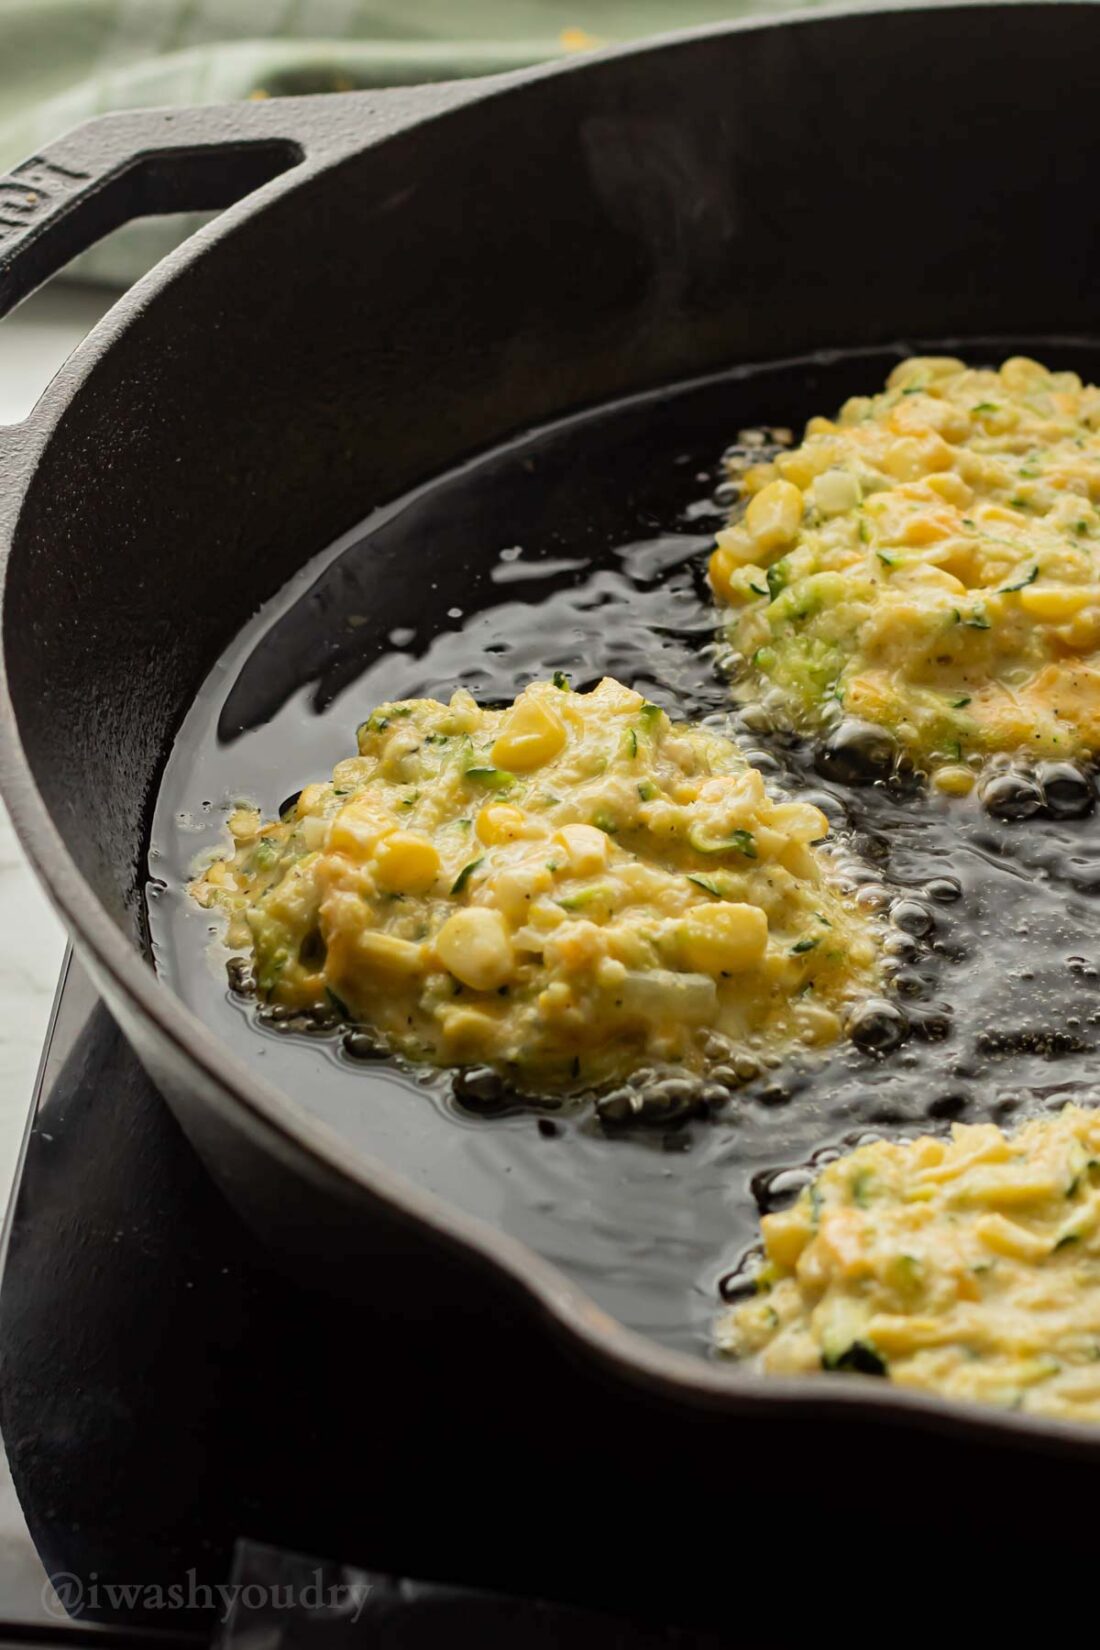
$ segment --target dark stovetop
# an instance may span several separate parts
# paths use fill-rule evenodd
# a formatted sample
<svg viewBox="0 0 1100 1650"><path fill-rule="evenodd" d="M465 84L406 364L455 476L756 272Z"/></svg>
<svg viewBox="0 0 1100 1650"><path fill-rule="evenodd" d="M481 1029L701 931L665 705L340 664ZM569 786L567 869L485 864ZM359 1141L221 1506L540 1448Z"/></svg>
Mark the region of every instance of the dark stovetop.
<svg viewBox="0 0 1100 1650"><path fill-rule="evenodd" d="M84 1584L84 1622L140 1619L141 1612L104 1604L109 1583L171 1586L195 1574L195 1584L224 1582L235 1537L272 1528L266 1509L295 1452L310 1449L312 1426L299 1401L291 1409L287 1355L272 1357L272 1326L298 1322L306 1339L313 1335L308 1304L283 1278L273 1279L262 1252L214 1190L75 959L66 962L40 1074L18 1188L11 1208L0 1310L0 1420L11 1473L26 1524L12 1494L0 1498L0 1623L67 1625L42 1597L46 1576L75 1576ZM184 1611L146 1626L207 1629L209 1618Z"/></svg>
<svg viewBox="0 0 1100 1650"><path fill-rule="evenodd" d="M365 1507L382 1533L390 1516L369 1476L376 1382L352 1327L327 1295L289 1282L219 1196L74 957L66 959L39 1077L17 1190L10 1210L0 1309L0 1425L13 1482L0 1486L0 1629L54 1628L67 1637L91 1629L194 1634L205 1644L224 1612L217 1592L231 1577L238 1540L257 1541L288 1553L342 1554L343 1545L365 1543L384 1569L393 1556L363 1522ZM46 1578L79 1610L79 1627L59 1606ZM401 1574L415 1566L407 1547Z"/></svg>
<svg viewBox="0 0 1100 1650"><path fill-rule="evenodd" d="M494 1514L478 1501L476 1487L492 1420L458 1425L446 1399L462 1404L462 1372L480 1385L483 1371L466 1347L425 1359L411 1323L358 1325L331 1293L289 1282L219 1196L74 958L66 960L41 1069L8 1230L0 1309L0 1421L12 1482L0 1482L0 1646L53 1630L62 1640L209 1642L222 1617L218 1588L237 1575L290 1574L291 1554L329 1554L373 1563L371 1616L356 1644L407 1650L474 1639L486 1650L525 1650L568 1642L578 1650L715 1649L716 1638L662 1629L650 1595L644 1618L630 1622L451 1589L469 1579L470 1560L452 1576L438 1558L429 1570L442 1585L418 1586L393 1579L418 1573L418 1540L434 1472L474 1486L471 1504L491 1544ZM544 1561L529 1577L499 1567L491 1584L536 1593L558 1572ZM387 1376L388 1359L371 1355L383 1345L413 1339L412 1359ZM263 1643L315 1644L279 1619ZM47 1578L80 1610L78 1623L60 1609ZM241 1541L267 1544L244 1555L254 1568L242 1568Z"/></svg>

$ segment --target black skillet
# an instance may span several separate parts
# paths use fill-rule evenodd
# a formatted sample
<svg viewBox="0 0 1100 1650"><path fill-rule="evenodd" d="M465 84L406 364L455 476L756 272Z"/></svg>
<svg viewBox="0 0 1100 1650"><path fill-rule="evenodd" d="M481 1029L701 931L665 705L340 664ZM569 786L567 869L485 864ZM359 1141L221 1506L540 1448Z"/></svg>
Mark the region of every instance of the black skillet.
<svg viewBox="0 0 1100 1650"><path fill-rule="evenodd" d="M809 15L700 32L491 80L387 93L110 117L78 130L0 181L0 309L7 309L97 235L138 214L234 205L127 294L73 356L25 424L2 431L4 792L21 837L106 1001L221 1187L287 1264L364 1303L358 1325L430 1319L443 1350L509 1320L524 1351L525 1397L553 1401L548 1371L568 1365L611 1398L596 1448L623 1462L638 1448L638 1413L661 1423L648 1487L681 1496L721 1474L751 1475L780 1495L785 1468L806 1457L857 1517L869 1463L883 1459L943 1516L931 1470L952 1471L964 1444L993 1483L1019 1459L1073 1476L1092 1466L1098 1441L1091 1431L961 1408L860 1379L770 1383L665 1347L626 1328L534 1251L415 1183L239 1060L160 983L149 966L142 883L150 812L167 752L204 675L258 605L369 510L494 443L575 410L748 362L949 337L1094 339L1100 136L1092 94L1100 15L1092 5L989 5ZM430 601L431 544L414 573Z"/></svg>

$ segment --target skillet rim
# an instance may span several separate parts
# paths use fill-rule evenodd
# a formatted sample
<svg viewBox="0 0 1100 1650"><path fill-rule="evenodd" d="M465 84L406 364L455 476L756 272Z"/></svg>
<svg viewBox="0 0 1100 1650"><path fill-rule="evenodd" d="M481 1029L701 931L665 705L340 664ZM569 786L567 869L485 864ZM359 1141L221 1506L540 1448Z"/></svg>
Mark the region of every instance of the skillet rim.
<svg viewBox="0 0 1100 1650"><path fill-rule="evenodd" d="M858 1418L875 1425L902 1425L993 1443L1007 1439L1031 1451L1100 1457L1100 1429L1089 1424L1006 1412L844 1374L824 1382L758 1375L750 1370L675 1351L628 1328L596 1305L581 1286L522 1242L473 1215L466 1214L348 1142L277 1086L252 1072L171 991L112 921L74 862L39 793L21 741L9 687L7 654L0 638L0 789L22 847L94 977L104 975L127 1009L189 1071L200 1098L238 1130L266 1135L264 1150L280 1146L352 1195L377 1199L390 1210L501 1273L554 1328L611 1373L666 1399L743 1417ZM620 58L649 57L693 41L855 20L870 27L894 13L980 14L986 22L1007 9L1051 14L1050 0L953 0L928 6L916 0L888 0L869 8L841 5L673 31L636 42L482 79L412 89L278 100L263 107L284 118L307 105L320 142L305 159L219 215L128 290L76 348L24 422L0 431L0 451L12 480L0 523L0 621L11 549L38 461L69 407L106 351L153 296L185 275L210 247L233 234L275 199L309 187L314 178L354 153L396 139L422 121L461 118L463 110L554 76L584 74ZM382 128L349 145L345 135L356 109L383 110ZM227 111L215 104L197 114L215 124ZM1075 10L1094 9L1096 0L1059 0ZM389 98L397 120L387 125L384 109Z"/></svg>

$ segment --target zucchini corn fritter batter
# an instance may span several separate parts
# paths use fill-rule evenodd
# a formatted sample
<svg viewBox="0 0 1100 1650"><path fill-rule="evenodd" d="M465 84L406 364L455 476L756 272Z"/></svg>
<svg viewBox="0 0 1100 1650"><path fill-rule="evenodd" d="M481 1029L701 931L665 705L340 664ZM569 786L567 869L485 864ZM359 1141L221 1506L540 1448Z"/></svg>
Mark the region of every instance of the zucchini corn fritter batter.
<svg viewBox="0 0 1100 1650"><path fill-rule="evenodd" d="M388 1047L414 1059L449 1065L486 1063L529 1084L589 1084L628 1073L642 1055L698 1071L729 1048L825 1044L839 1036L848 1003L874 989L876 946L867 918L829 882L827 860L814 845L828 833L825 815L807 803L771 801L760 776L728 740L702 727L672 724L663 710L610 678L582 695L561 679L531 685L505 710L481 709L465 690L445 704L425 699L382 705L358 730L359 755L337 765L331 783L309 784L281 821L264 824L256 810L240 806L229 820L236 851L212 863L191 890L202 904L226 909L231 947L252 948L257 992L268 1003L365 1022Z"/></svg>
<svg viewBox="0 0 1100 1650"><path fill-rule="evenodd" d="M786 1374L838 1369L885 1375L899 1384L1061 1418L1100 1421L1100 1112L1068 1106L1055 1118L1029 1122L1011 1139L994 1125L956 1125L949 1140L922 1136L908 1145L876 1141L830 1163L790 1209L761 1221L766 1257L755 1299L732 1310L719 1328L719 1345L735 1357L757 1356L765 1372Z"/></svg>
<svg viewBox="0 0 1100 1650"><path fill-rule="evenodd" d="M999 753L1068 758L1100 752L1100 389L1023 357L1007 360L999 371L972 369L953 358L913 358L895 368L883 393L848 400L835 420L812 418L802 444L738 476L747 505L735 524L719 534L709 573L718 599L732 609L727 630L741 673L734 692L743 700L761 696L800 732L825 732L842 716L883 727L944 791L965 792L974 784L973 760Z"/></svg>

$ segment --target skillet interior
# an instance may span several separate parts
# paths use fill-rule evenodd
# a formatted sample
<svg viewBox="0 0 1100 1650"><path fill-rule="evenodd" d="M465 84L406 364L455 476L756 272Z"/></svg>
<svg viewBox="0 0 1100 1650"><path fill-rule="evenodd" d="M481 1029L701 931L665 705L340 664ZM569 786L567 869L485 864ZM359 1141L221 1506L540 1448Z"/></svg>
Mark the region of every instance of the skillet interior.
<svg viewBox="0 0 1100 1650"><path fill-rule="evenodd" d="M933 931L923 942L895 935L912 953L897 980L898 998L913 1028L910 1043L882 1063L842 1044L824 1063L768 1069L714 1116L666 1128L604 1131L588 1106L562 1108L553 1137L543 1137L529 1107L480 1120L454 1102L447 1078L348 1059L336 1039L267 1030L230 991L210 934L221 931L185 892L195 857L224 842L226 808L243 795L274 817L284 797L326 773L354 743L354 727L380 701L424 694L445 698L460 684L485 701L507 701L530 679L565 669L581 689L612 673L681 716L727 718L730 694L710 648L717 620L702 568L725 510L714 496L725 438L753 419L793 425L884 378L903 347L732 374L565 422L494 452L383 510L309 567L236 639L204 684L171 753L153 820L149 914L158 972L254 1072L267 1075L355 1146L550 1259L622 1323L685 1351L708 1354L720 1282L757 1238L757 1214L790 1199L808 1159L873 1131L895 1136L966 1121L1015 1119L1094 1094L1090 1058L1100 1021L1092 947L1100 852L1095 820L1002 824L969 807L948 811L923 794L905 798L822 783L803 748L733 730L774 781L824 800L867 876L915 896ZM1096 347L973 341L962 348L975 361L997 360L1024 347L1049 362L1100 374ZM949 905L922 897L925 884L948 875L963 894Z"/></svg>
<svg viewBox="0 0 1100 1650"><path fill-rule="evenodd" d="M262 599L371 507L497 440L577 407L738 362L839 345L978 333L1023 336L1087 333L1097 225L1086 204L1100 142L1085 93L1050 98L1045 87L1072 88L1096 41L1092 9L1025 7L965 9L826 19L696 39L532 80L345 162L238 223L167 284L152 279L116 340L108 326L75 363L71 401L46 447L19 520L5 589L4 638L12 699L32 775L75 863L122 931L142 946L140 868L151 799L170 742L205 670ZM936 85L936 122L909 88Z"/></svg>

